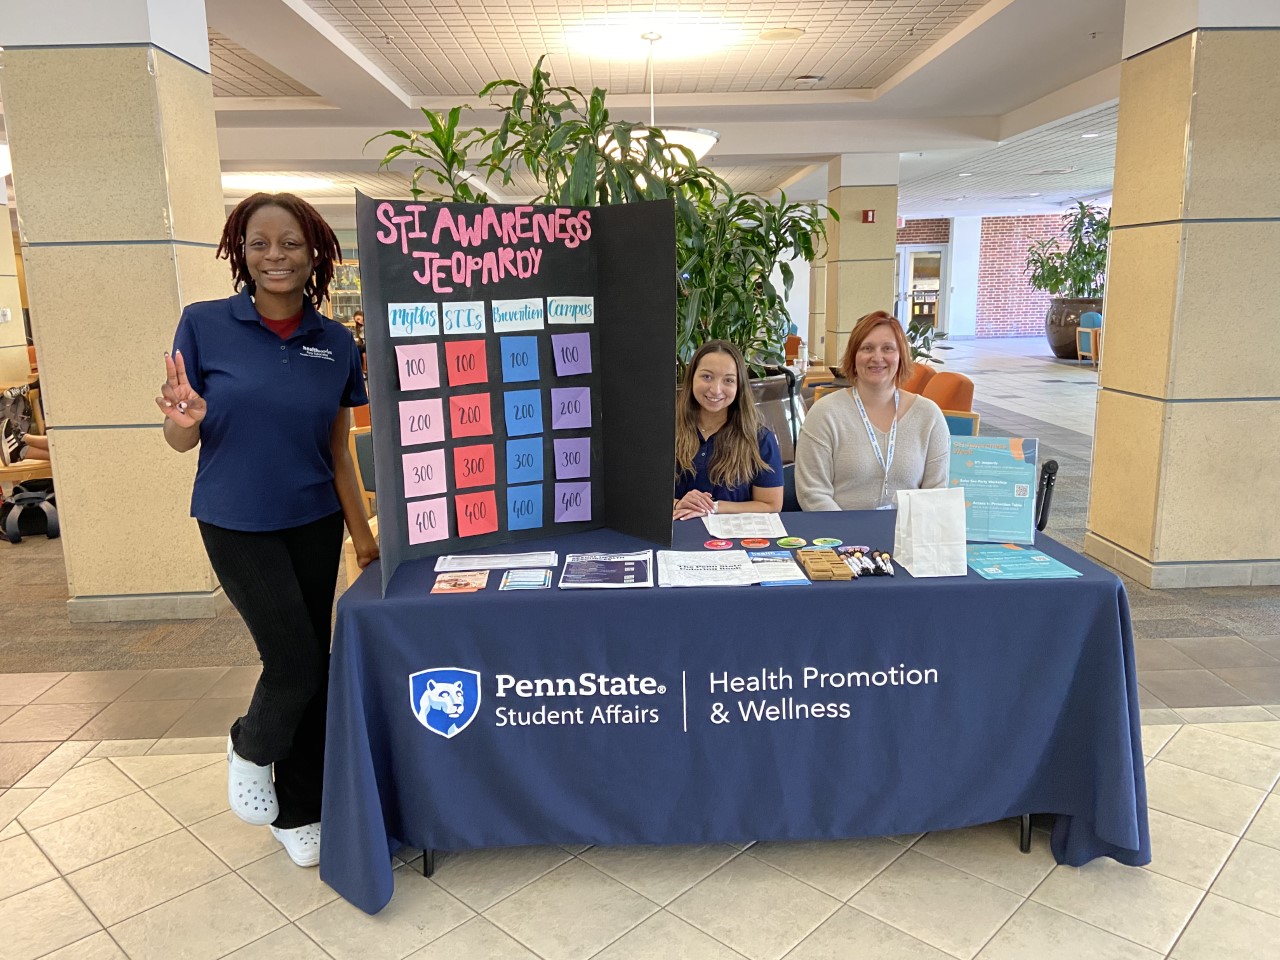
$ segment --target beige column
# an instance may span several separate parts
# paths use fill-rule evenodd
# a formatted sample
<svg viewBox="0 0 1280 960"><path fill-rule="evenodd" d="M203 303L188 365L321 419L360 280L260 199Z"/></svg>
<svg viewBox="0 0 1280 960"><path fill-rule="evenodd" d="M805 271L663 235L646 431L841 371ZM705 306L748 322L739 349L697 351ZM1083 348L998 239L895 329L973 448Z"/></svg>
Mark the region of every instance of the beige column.
<svg viewBox="0 0 1280 960"><path fill-rule="evenodd" d="M162 352L169 348L182 304L229 294L228 268L213 256L224 219L203 0L44 0L0 0L0 82L12 155L26 276L50 437L69 589L69 616L78 621L213 616L221 597L188 510L196 454L177 455L164 443L154 399L163 376Z"/></svg>
<svg viewBox="0 0 1280 960"><path fill-rule="evenodd" d="M806 340L809 354L813 356L825 357L826 315L826 261L814 261L810 266L810 313Z"/></svg>
<svg viewBox="0 0 1280 960"><path fill-rule="evenodd" d="M1185 2L1173 12L1159 0L1129 0L1122 71L1112 237L1086 552L1150 587L1279 584L1280 530L1274 506L1280 499L1280 375L1274 344L1280 312L1272 281L1280 254L1280 186L1272 145L1280 142L1280 7L1273 2Z"/></svg>
<svg viewBox="0 0 1280 960"><path fill-rule="evenodd" d="M894 270L899 162L898 154L854 154L841 156L828 163L829 183L828 204L839 214L840 220L829 222L828 236L830 247L826 263L825 356L828 365L838 363L850 331L861 316L876 310L892 311L894 306ZM863 223L865 210L874 210L875 223Z"/></svg>
<svg viewBox="0 0 1280 960"><path fill-rule="evenodd" d="M10 229L10 211L6 205L4 171L0 167L0 386L27 381L29 364L15 252Z"/></svg>

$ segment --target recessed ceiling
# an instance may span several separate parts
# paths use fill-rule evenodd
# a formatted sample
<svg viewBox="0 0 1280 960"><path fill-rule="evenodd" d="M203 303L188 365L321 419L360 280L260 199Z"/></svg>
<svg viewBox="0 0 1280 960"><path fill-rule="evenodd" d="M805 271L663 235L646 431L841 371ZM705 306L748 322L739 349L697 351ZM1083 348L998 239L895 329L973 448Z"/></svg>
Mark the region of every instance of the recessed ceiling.
<svg viewBox="0 0 1280 960"><path fill-rule="evenodd" d="M314 97L315 93L217 32L210 29L209 37L212 83L215 97Z"/></svg>
<svg viewBox="0 0 1280 960"><path fill-rule="evenodd" d="M410 196L410 174L401 170L387 170L374 172L265 170L255 172L237 171L236 177L292 177L332 182L329 186L304 186L300 183L292 192L316 202L349 202L357 189L369 196L381 198L406 198ZM715 167L715 172L727 181L735 192L768 193L806 168L788 164L760 164ZM526 173L517 173L511 184L504 185L496 177L489 186L504 198L523 201L541 194L542 187ZM224 188L224 195L231 204L254 192L256 187ZM427 194L437 193L440 188L434 180L428 177L419 184Z"/></svg>
<svg viewBox="0 0 1280 960"><path fill-rule="evenodd" d="M904 160L898 214L917 217L940 213L952 215L967 212L1016 212L1020 206L1027 212L1059 207L1076 199L1086 199L1108 193L1113 186L1118 104L1112 103L1046 126L983 151L967 151L959 159L923 158L929 168L927 173L912 174L913 157Z"/></svg>
<svg viewBox="0 0 1280 960"><path fill-rule="evenodd" d="M560 3L555 0L509 0L501 4L481 4L472 0L308 0L309 6L407 92L415 96L470 96L496 76L526 80L540 54L548 53L556 82L588 89L599 85L616 94L647 91L644 59L617 61L609 48L593 54L574 51L565 35L581 22L627 18L637 37L646 30L648 4L607 2ZM688 93L712 94L794 89L793 77L805 74L822 75L818 89L856 89L878 86L984 6L987 0L876 0L857 4L840 0L804 0L798 3L769 0L703 0L678 10L696 32L698 21L736 30L740 40L732 46L683 61L664 60L663 40L656 44L655 88L659 94ZM791 26L805 31L798 40L782 43L760 39L761 30ZM660 27L664 10L655 15Z"/></svg>

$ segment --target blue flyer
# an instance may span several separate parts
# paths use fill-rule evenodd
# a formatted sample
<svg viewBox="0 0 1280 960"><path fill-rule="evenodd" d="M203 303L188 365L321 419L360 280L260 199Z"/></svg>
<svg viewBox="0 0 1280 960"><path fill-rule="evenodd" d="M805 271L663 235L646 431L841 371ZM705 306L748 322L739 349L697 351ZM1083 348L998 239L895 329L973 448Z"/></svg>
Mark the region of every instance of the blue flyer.
<svg viewBox="0 0 1280 960"><path fill-rule="evenodd" d="M1040 551L1013 544L984 544L967 546L967 565L985 579L994 580L1029 579L1055 579L1080 577L1081 573Z"/></svg>
<svg viewBox="0 0 1280 960"><path fill-rule="evenodd" d="M1011 438L953 437L950 461L950 485L964 489L966 508L967 541L1030 544L1034 542L1036 471L1038 441L1034 439Z"/></svg>

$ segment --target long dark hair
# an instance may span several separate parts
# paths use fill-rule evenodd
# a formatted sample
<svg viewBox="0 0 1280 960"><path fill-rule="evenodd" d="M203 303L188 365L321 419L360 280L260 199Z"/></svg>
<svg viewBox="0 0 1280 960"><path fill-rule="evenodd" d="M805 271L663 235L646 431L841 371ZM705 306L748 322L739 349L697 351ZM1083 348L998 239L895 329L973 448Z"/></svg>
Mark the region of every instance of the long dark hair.
<svg viewBox="0 0 1280 960"><path fill-rule="evenodd" d="M248 222L254 213L266 206L277 206L293 215L300 225L313 262L313 273L304 286L304 293L318 309L327 297L336 264L342 261L341 247L333 230L311 204L293 194L258 192L241 201L228 216L216 255L229 260L236 291L247 285L251 294L255 292L255 285L248 270L244 247Z"/></svg>
<svg viewBox="0 0 1280 960"><path fill-rule="evenodd" d="M736 367L738 383L735 397L728 411L726 424L717 432L713 457L707 474L713 484L732 487L751 482L763 470L770 469L761 456L759 450L760 422L751 393L746 366L738 349L728 341L713 340L705 343L694 355L677 396L676 425L676 468L678 474L694 474L694 460L699 450L698 413L700 408L693 394L693 382L703 358L712 353L722 353L731 357Z"/></svg>

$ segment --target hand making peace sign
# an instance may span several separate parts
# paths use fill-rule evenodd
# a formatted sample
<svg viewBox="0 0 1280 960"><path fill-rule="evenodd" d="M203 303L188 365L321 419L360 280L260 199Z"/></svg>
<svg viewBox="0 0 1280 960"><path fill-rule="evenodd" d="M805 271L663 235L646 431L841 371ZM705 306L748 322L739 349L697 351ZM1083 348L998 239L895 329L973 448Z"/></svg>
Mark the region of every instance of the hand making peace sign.
<svg viewBox="0 0 1280 960"><path fill-rule="evenodd" d="M190 428L197 425L204 419L207 409L206 402L191 386L187 378L184 358L179 350L173 358L166 351L165 356L166 379L162 387L162 396L156 398L157 404L165 415L179 426L185 428Z"/></svg>

